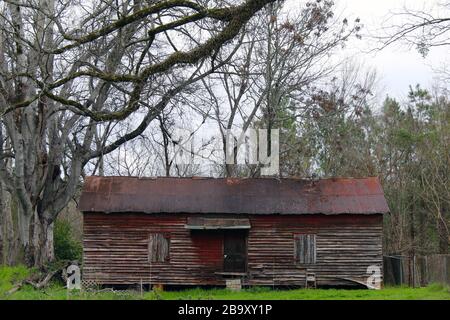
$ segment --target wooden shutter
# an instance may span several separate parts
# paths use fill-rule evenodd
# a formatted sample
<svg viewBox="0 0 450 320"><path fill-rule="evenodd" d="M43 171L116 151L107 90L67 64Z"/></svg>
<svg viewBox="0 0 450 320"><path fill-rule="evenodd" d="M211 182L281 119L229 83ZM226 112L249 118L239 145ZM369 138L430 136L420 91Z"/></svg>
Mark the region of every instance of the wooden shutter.
<svg viewBox="0 0 450 320"><path fill-rule="evenodd" d="M297 234L294 238L295 244L294 248L295 252L295 259L296 263L301 264L312 264L316 263L316 234Z"/></svg>
<svg viewBox="0 0 450 320"><path fill-rule="evenodd" d="M169 238L161 233L154 233L149 235L148 252L148 258L149 262L164 262L169 260Z"/></svg>

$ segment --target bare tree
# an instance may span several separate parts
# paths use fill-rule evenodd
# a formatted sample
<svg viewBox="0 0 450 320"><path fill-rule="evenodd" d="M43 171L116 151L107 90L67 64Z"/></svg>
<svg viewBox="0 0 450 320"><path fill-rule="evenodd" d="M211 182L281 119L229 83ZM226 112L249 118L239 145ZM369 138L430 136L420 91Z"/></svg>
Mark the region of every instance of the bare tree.
<svg viewBox="0 0 450 320"><path fill-rule="evenodd" d="M205 166L201 162L208 160L203 158L203 151L213 144L211 140L202 139L202 130L211 108L199 102L204 93L200 85L193 85L190 89L172 99L168 106L160 113L152 124L138 137L122 145L115 151L105 156L105 170L108 174L134 176L184 176L201 175ZM125 132L130 129L123 127Z"/></svg>
<svg viewBox="0 0 450 320"><path fill-rule="evenodd" d="M450 45L450 3L444 2L434 7L430 7L425 10L414 10L405 6L401 11L393 12L386 20L384 28L384 35L375 37L382 41L382 48L397 42L405 44L418 50L421 55L426 56L431 48L436 47L446 46Z"/></svg>
<svg viewBox="0 0 450 320"><path fill-rule="evenodd" d="M332 2L310 1L301 6L299 10L286 12L280 3L268 5L243 35L241 47L232 63L224 65L213 74L202 81L211 98L209 102L214 108L215 112L211 117L217 124L222 140L223 162L228 152L236 164L239 147L246 139L241 133L235 142L229 133L235 129L244 133L251 127L256 125L268 130L268 143L270 151L271 129L289 119L300 117L304 104L301 100L308 95L311 87L320 80L329 75L333 68L330 58L331 53L344 44L347 39L353 35L357 35L360 28L359 20L355 21L355 26L349 26L348 21L335 18L333 11L334 7ZM227 176L258 174L258 166L245 166L245 172L239 172L234 164L224 164L223 174ZM281 115L281 109L289 103L289 114ZM232 147L226 143L234 142Z"/></svg>
<svg viewBox="0 0 450 320"><path fill-rule="evenodd" d="M6 129L7 141L11 146L11 152L3 154L0 164L1 179L7 191L17 199L19 215L19 239L28 265L40 266L53 259L52 236L53 221L75 194L84 170L92 161L117 149L124 143L140 135L168 104L170 100L190 85L214 71L213 57L225 43L232 41L248 21L267 4L276 0L242 0L231 6L225 1L178 0L148 1L135 0L70 2L57 0L5 0L0 6L0 108L1 120ZM139 124L121 136L107 127L126 120ZM207 35L200 31L206 28L213 28L214 32ZM6 160L11 160L12 166L8 169Z"/></svg>

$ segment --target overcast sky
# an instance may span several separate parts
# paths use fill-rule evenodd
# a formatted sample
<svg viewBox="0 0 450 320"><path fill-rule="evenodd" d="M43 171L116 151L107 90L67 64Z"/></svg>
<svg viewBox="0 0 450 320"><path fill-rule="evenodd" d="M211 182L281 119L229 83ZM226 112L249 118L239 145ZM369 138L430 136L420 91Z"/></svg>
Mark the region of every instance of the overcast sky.
<svg viewBox="0 0 450 320"><path fill-rule="evenodd" d="M366 36L361 40L353 39L341 55L346 56L355 56L368 67L375 67L380 78L380 89L384 90L380 95L384 97L386 93L401 99L405 97L407 93L409 84L414 85L419 82L425 87L430 87L433 83L433 79L435 75L433 69L441 67L450 51L450 47L433 48L427 57L423 58L416 50L398 45L389 47L380 52L372 53L367 53L368 49L376 47L376 43ZM372 34L376 33L392 12L398 12L405 6L411 9L423 9L427 11L436 8L436 4L443 1L435 0L335 0L338 9L337 13L349 18L349 22L354 18L359 17L364 26L363 35L369 32ZM297 6L305 1L295 0L288 0L289 5L293 6Z"/></svg>

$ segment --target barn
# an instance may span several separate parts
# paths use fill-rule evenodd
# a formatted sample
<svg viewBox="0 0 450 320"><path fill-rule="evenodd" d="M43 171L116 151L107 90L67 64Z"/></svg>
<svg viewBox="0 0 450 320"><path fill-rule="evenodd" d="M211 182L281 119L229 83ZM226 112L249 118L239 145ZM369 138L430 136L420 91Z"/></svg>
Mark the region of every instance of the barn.
<svg viewBox="0 0 450 320"><path fill-rule="evenodd" d="M338 286L363 284L369 275L368 268L382 268L382 233L383 217L389 210L378 178L342 178L313 180L264 178L252 179L103 177L86 177L78 208L83 212L83 280L100 285L133 285L137 284L167 286L224 286L228 283L250 286Z"/></svg>

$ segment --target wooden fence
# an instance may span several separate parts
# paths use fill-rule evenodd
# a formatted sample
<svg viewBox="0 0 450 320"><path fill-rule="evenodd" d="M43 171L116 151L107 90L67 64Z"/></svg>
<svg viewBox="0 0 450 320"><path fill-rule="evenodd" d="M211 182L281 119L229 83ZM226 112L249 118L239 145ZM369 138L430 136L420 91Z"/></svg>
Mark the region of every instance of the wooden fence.
<svg viewBox="0 0 450 320"><path fill-rule="evenodd" d="M384 285L405 285L413 287L418 287L425 286L432 283L438 283L450 285L450 255L438 254L423 256L402 256L396 255L383 257L383 267Z"/></svg>

